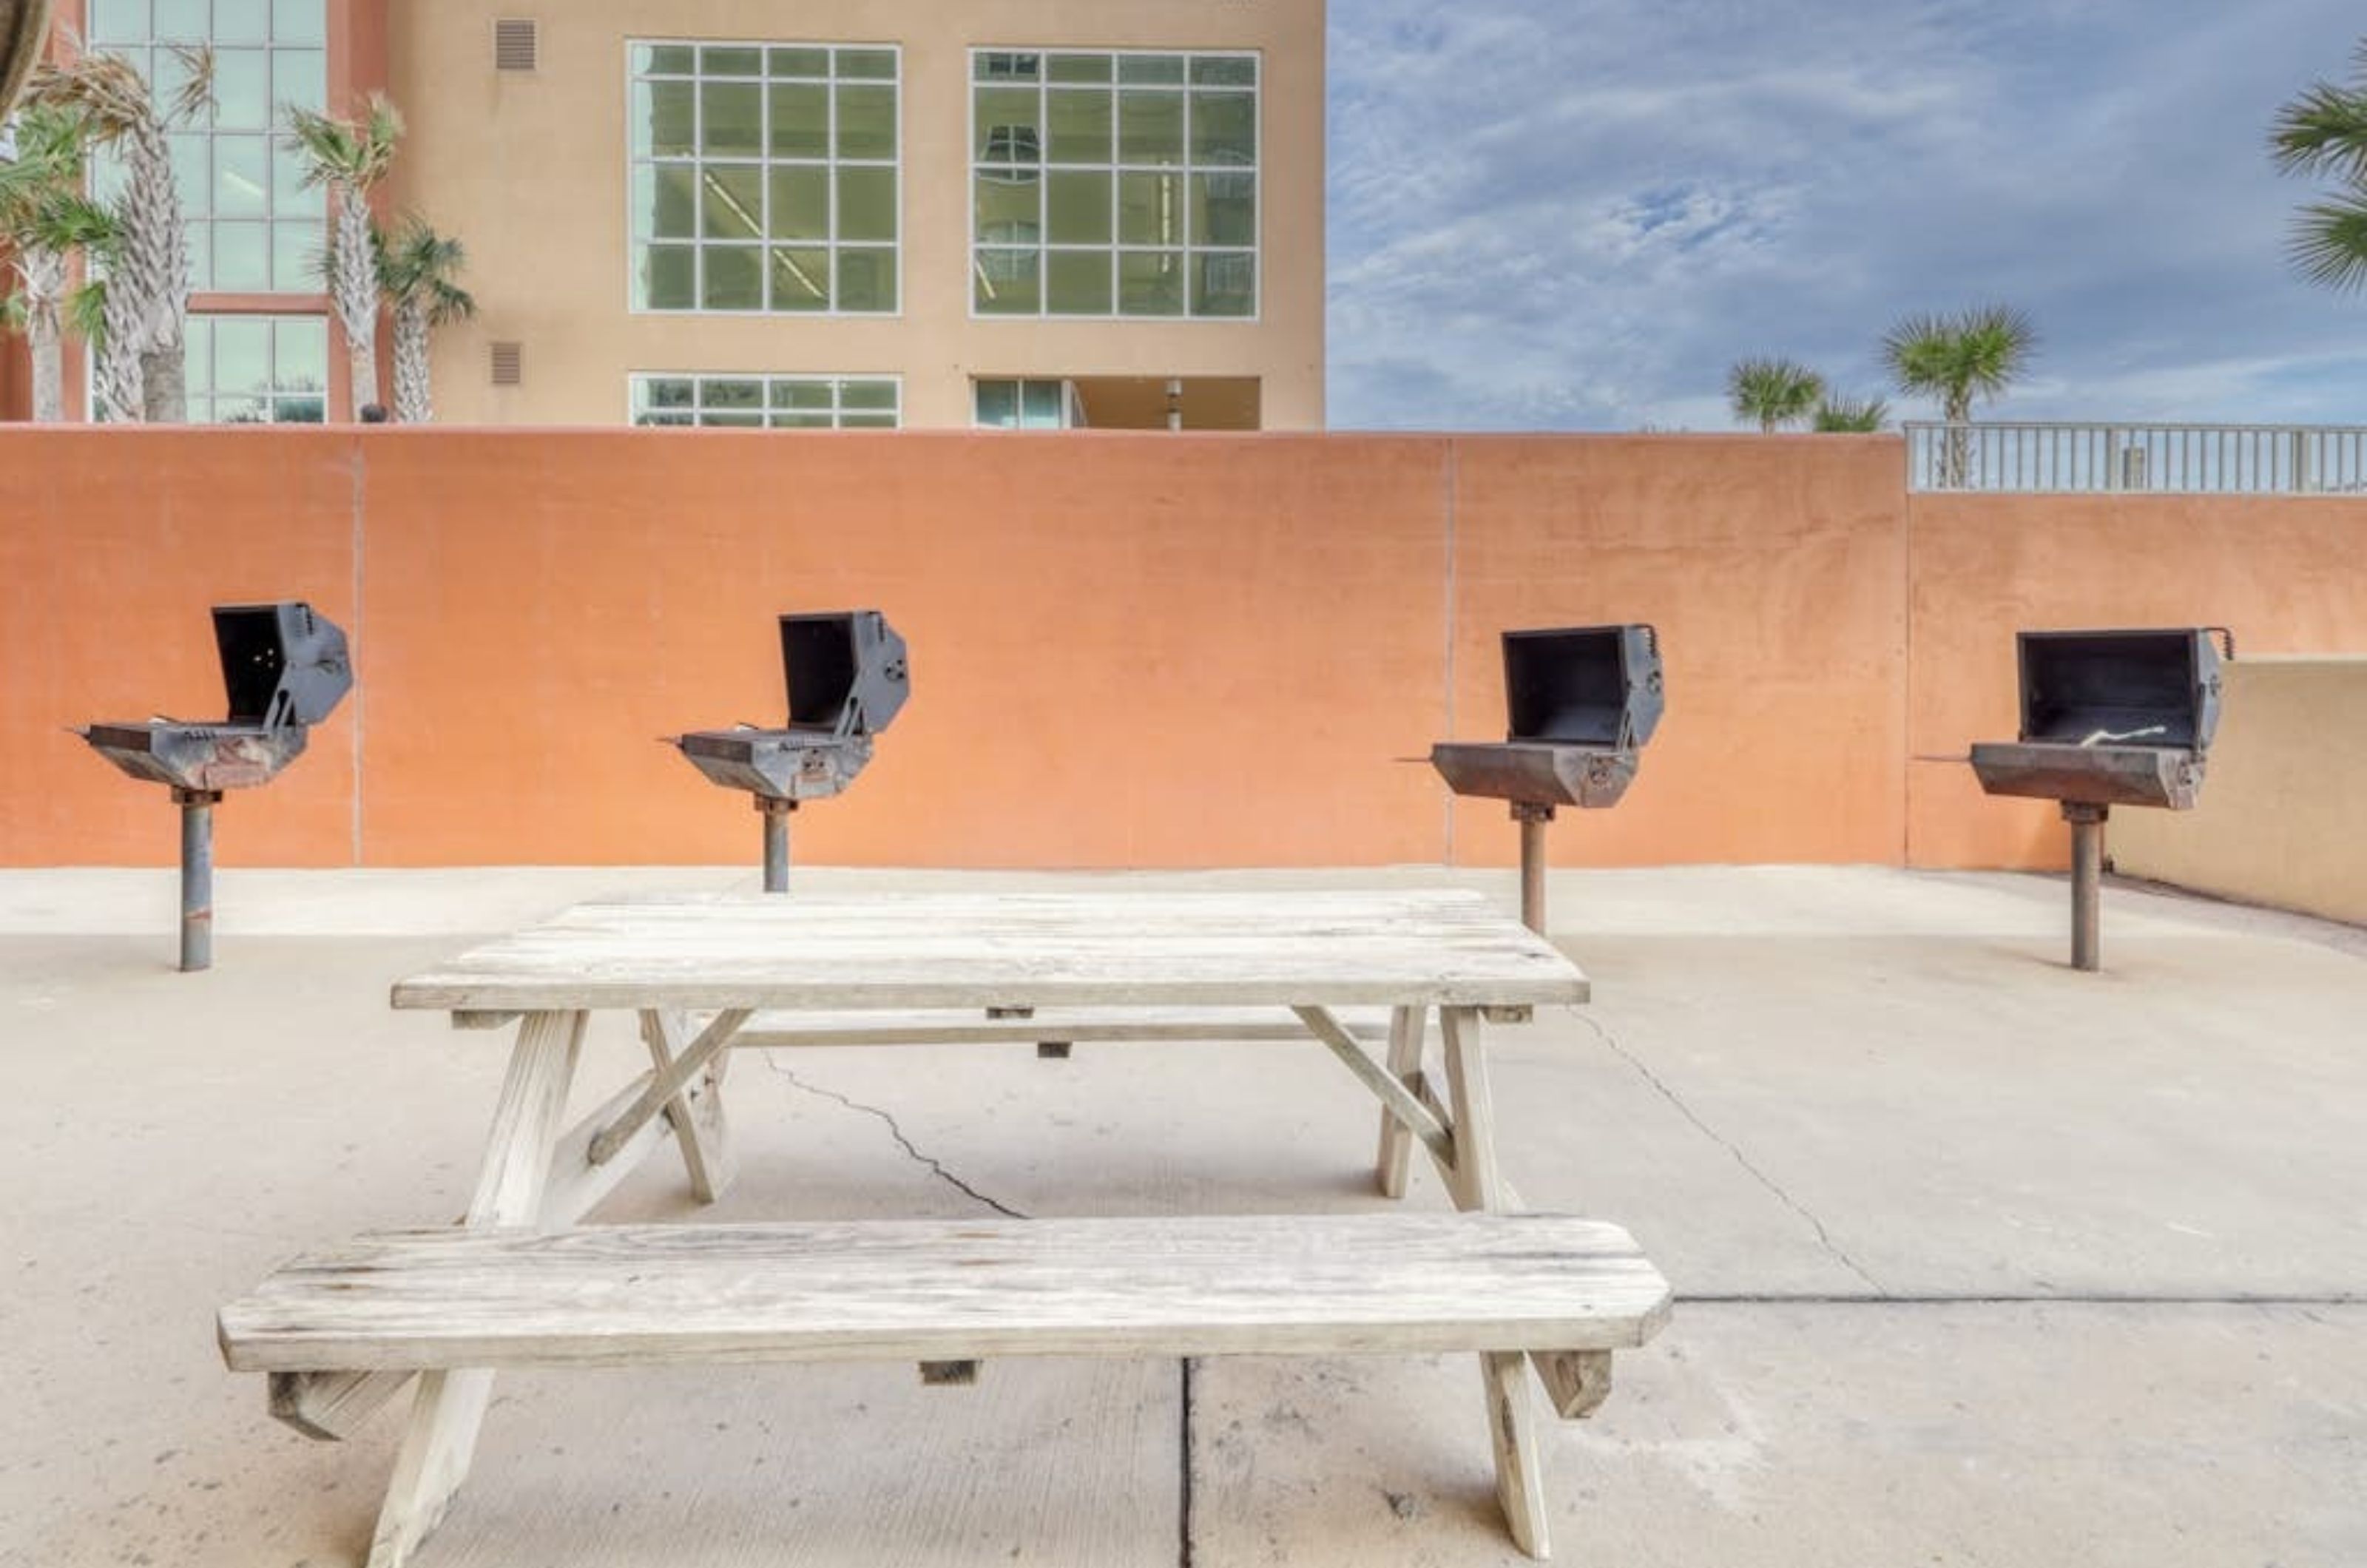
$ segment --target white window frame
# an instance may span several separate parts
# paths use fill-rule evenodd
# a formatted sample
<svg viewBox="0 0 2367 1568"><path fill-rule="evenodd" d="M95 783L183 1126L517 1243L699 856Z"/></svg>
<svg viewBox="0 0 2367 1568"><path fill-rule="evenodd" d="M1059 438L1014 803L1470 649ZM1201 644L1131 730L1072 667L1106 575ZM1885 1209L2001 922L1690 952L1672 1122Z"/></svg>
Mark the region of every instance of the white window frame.
<svg viewBox="0 0 2367 1568"><path fill-rule="evenodd" d="M626 39L623 62L626 130L624 181L626 258L625 305L633 316L761 319L770 321L888 321L903 316L909 269L905 243L909 228L904 160L908 145L904 51L900 44L882 42L731 39L636 37ZM832 56L829 132L831 154L823 160L776 160L770 147L771 94L764 92L764 119L761 150L754 158L710 158L704 151L703 96L697 94L693 145L702 149L688 158L637 154L633 150L634 86L643 81L688 81L696 87L712 80L773 85L774 77L709 77L697 68L689 77L668 73L652 76L635 70L637 52L645 48L810 50L825 51ZM638 302L640 252L656 243L686 245L700 253L710 247L749 249L764 254L777 246L825 250L831 257L831 305L819 310L728 310L705 306L659 307ZM635 231L639 219L633 184L640 166L711 163L758 169L767 209L760 216L766 238L752 243L710 241L700 235L687 240L642 240ZM897 62L892 78L848 78L849 85L890 87L895 92L896 154L892 160L842 160L837 153L836 56L843 52L886 52ZM823 168L831 206L829 240L788 243L770 239L771 171L776 167ZM843 168L886 168L895 180L894 234L889 241L841 242L837 173ZM889 250L895 257L895 291L889 309L849 311L838 307L837 259L840 250ZM705 272L701 255L697 291L703 298Z"/></svg>
<svg viewBox="0 0 2367 1568"><path fill-rule="evenodd" d="M1093 321L1134 323L1250 326L1262 322L1266 288L1265 259L1266 63L1262 51L1231 49L1132 49L1035 46L980 46L970 49L965 89L968 96L966 200L969 214L963 286L970 319L979 321ZM990 244L982 233L977 197L978 180L988 171L1024 165L989 164L981 155L980 89L1018 89L1031 84L980 76L981 58L1004 55L1036 56L1040 62L1057 55L1106 56L1113 62L1113 113L1117 94L1127 90L1177 93L1184 100L1184 161L1174 165L1127 164L1122 159L1115 123L1108 164L1035 164L1037 180L1055 171L1106 171L1112 178L1112 239L1108 245L1053 245L1040 237L1043 208L1039 199L1039 238L1036 250L1044 262L1039 286L1042 307L1033 313L981 310L976 283ZM1118 204L1124 174L1175 175L1181 181L1188 209L1191 182L1195 175L1220 173L1247 175L1254 181L1250 245L1197 245L1189 234L1175 247L1127 244L1119 237ZM1258 130L1257 155L1249 165L1204 166L1193 161L1191 64L1195 60L1249 60L1256 64L1256 82L1245 90L1253 96ZM1129 314L1119 310L1118 260L1126 254L1161 254L1172 250L1184 256L1184 309L1173 315ZM1051 310L1048 259L1054 253L1099 254L1107 251L1112 262L1112 309L1096 314ZM1245 315L1196 314L1192 308L1192 270L1195 258L1206 254L1249 257L1252 270L1252 309ZM1120 83L1118 62L1133 57L1183 61L1184 80L1178 85ZM1035 86L1039 96L1039 124L1048 124L1048 93L1056 86L1092 85L1051 83L1048 69L1040 65Z"/></svg>
<svg viewBox="0 0 2367 1568"><path fill-rule="evenodd" d="M897 374L677 371L634 371L627 377L626 422L634 429L760 428L768 432L811 434L823 427L782 425L772 423L774 389L784 384L827 386L831 392L831 431L903 429L904 378ZM721 381L756 382L764 391L764 423L760 426L710 424L699 418L700 392L706 383ZM691 419L687 424L645 423L641 418L643 389L660 381L685 381L692 384ZM889 386L895 395L891 410L849 409L844 404L845 389L851 382ZM893 425L846 425L847 415L875 416L884 412L893 416Z"/></svg>

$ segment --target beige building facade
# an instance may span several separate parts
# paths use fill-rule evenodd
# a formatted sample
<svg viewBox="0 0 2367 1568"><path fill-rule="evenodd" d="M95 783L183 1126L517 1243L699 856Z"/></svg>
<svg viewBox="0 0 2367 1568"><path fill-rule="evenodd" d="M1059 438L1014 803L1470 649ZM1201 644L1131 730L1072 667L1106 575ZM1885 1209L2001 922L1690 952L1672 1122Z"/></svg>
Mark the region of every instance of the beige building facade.
<svg viewBox="0 0 2367 1568"><path fill-rule="evenodd" d="M479 318L438 333L435 391L445 423L968 427L978 424L1309 431L1324 425L1324 0L402 0L386 12L388 85L411 124L391 200L464 241Z"/></svg>

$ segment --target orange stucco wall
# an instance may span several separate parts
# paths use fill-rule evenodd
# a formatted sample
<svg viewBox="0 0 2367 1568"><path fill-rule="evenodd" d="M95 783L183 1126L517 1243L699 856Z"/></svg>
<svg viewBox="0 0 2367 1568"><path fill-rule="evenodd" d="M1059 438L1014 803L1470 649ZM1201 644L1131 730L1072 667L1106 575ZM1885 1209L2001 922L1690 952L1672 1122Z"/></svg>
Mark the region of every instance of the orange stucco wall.
<svg viewBox="0 0 2367 1568"><path fill-rule="evenodd" d="M1497 635L1504 626L1643 618L1662 630L1670 712L1618 811L1568 815L1552 840L1565 863L1825 861L1949 865L2045 864L2061 833L2044 810L1980 798L1952 755L2012 729L2012 634L2021 625L2225 621L2257 651L2367 652L2367 576L2350 569L2367 502L1909 498L1895 438L836 435L342 429L232 432L9 430L0 444L0 864L167 863L176 846L164 792L120 778L62 729L90 719L220 711L206 606L235 599L307 596L353 635L360 686L285 780L223 808L220 849L226 864L749 862L758 837L748 803L708 785L656 738L687 728L777 719L783 704L773 619L783 609L881 606L912 643L916 694L855 791L800 815L798 855L806 862L990 866L1506 863L1515 840L1501 807L1451 803L1420 757L1433 739L1501 732Z"/></svg>

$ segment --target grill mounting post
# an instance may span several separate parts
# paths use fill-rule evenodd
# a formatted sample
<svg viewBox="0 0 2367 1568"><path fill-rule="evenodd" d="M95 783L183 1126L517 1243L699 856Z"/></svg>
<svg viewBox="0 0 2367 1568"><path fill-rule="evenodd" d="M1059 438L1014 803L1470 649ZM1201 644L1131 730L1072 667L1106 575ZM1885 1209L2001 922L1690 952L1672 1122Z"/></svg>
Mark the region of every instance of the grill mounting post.
<svg viewBox="0 0 2367 1568"><path fill-rule="evenodd" d="M2101 970L2101 882L2102 867L2104 826L2110 815L2110 806L2065 801L2061 813L2072 830L2072 961L2075 970L2091 973Z"/></svg>
<svg viewBox="0 0 2367 1568"><path fill-rule="evenodd" d="M1546 826L1556 818L1557 809L1553 804L1522 802L1512 805L1512 816L1520 825L1522 919L1524 925L1540 936L1546 934Z"/></svg>
<svg viewBox="0 0 2367 1568"><path fill-rule="evenodd" d="M212 810L222 800L222 792L173 787L172 797L182 812L181 872L180 972L194 973L210 969L212 962L213 872Z"/></svg>
<svg viewBox="0 0 2367 1568"><path fill-rule="evenodd" d="M798 801L758 795L753 797L756 808L764 817L764 889L768 894L787 894L788 889L790 857L790 817L798 808Z"/></svg>

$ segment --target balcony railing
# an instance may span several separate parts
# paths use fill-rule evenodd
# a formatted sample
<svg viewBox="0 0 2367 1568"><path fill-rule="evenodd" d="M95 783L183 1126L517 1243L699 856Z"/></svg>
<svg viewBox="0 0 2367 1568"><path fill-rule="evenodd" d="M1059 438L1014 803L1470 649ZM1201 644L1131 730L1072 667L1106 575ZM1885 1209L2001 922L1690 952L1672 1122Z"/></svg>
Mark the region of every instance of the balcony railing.
<svg viewBox="0 0 2367 1568"><path fill-rule="evenodd" d="M2247 494L2367 494L2367 428L2139 423L2100 424L1976 422L1960 425L1907 423L1912 488L1935 491Z"/></svg>

